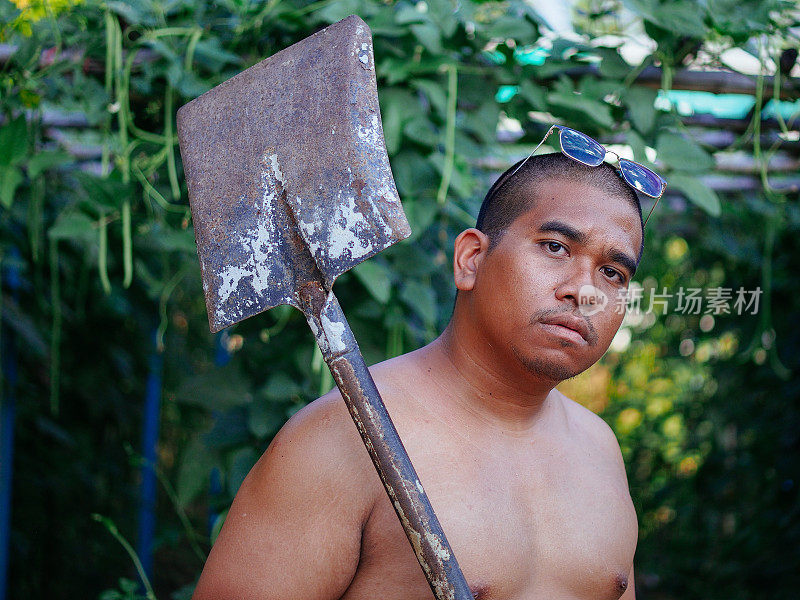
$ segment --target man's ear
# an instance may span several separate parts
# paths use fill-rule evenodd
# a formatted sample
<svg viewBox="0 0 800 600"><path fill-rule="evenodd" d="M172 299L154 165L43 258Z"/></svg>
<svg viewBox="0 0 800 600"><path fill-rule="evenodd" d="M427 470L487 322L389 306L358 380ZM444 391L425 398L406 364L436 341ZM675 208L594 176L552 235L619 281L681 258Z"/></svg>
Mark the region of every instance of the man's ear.
<svg viewBox="0 0 800 600"><path fill-rule="evenodd" d="M454 279L457 289L464 291L470 291L474 285L479 265L489 248L489 239L487 235L475 228L470 228L459 234L454 243Z"/></svg>

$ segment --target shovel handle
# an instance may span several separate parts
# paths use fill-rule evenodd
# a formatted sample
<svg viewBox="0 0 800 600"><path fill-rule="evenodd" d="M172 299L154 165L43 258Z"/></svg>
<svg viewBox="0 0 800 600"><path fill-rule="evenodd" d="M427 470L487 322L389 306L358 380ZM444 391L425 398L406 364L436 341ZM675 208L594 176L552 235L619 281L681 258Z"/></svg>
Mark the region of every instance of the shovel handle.
<svg viewBox="0 0 800 600"><path fill-rule="evenodd" d="M333 294L315 286L314 290L306 290L305 299L308 304L305 314L333 376L359 432L436 599L441 600L472 600L473 596L414 468L383 402L338 302Z"/></svg>

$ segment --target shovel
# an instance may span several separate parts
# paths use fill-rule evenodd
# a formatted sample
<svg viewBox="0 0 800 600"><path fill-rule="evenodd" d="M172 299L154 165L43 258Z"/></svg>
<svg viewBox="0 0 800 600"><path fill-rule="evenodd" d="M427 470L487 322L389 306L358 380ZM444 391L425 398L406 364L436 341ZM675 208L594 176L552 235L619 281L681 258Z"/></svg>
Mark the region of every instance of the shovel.
<svg viewBox="0 0 800 600"><path fill-rule="evenodd" d="M385 148L379 111L370 28L359 18L351 15L257 64L182 107L177 114L177 130L186 176L211 332L216 331L278 305L289 304L303 311L437 600L467 600L473 597L369 372L341 308L331 288L338 275L411 234L398 197Z"/></svg>

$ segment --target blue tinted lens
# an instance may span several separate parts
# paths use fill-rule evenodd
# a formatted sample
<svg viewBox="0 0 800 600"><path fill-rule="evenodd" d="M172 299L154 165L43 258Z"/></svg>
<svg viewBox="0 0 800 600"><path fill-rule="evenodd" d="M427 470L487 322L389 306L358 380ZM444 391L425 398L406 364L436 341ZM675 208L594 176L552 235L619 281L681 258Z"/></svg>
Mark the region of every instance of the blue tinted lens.
<svg viewBox="0 0 800 600"><path fill-rule="evenodd" d="M658 198L661 196L663 187L661 179L655 173L641 165L632 161L625 159L620 159L619 164L622 175L628 184L641 193L654 198Z"/></svg>
<svg viewBox="0 0 800 600"><path fill-rule="evenodd" d="M597 142L591 138L577 131L567 128L560 128L560 140L562 152L569 157L588 166L597 166L602 163L606 153L605 149Z"/></svg>

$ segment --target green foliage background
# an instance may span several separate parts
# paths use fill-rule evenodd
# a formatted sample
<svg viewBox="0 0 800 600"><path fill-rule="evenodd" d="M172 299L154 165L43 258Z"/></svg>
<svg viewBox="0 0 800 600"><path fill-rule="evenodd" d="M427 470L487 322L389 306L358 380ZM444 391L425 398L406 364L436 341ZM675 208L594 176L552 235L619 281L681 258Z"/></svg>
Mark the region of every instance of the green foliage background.
<svg viewBox="0 0 800 600"><path fill-rule="evenodd" d="M762 120L767 75L785 50L797 47L798 7L778 0L643 0L579 2L576 39L547 38L542 18L523 2L337 0L225 0L209 4L195 0L69 1L0 0L1 41L13 48L0 69L0 259L3 265L2 314L16 337L19 366L10 597L136 597L131 560L109 531L134 540L142 405L149 366L155 355L163 357L163 396L158 466L161 483L154 588L159 598L188 598L210 544L241 481L287 417L333 385L302 316L284 307L246 321L216 339L209 334L174 124L177 107L263 58L352 13L363 17L372 29L386 145L414 236L341 277L336 290L369 363L407 351L432 340L448 320L454 296L450 273L452 239L471 225L493 175L527 153L555 119L600 139L631 145L637 160L648 163L647 147L656 149L656 168L670 183L670 193L650 221L639 279L646 292L685 287L763 288L759 315L720 315L701 326L700 315L669 315L626 325L634 337L627 350L608 353L595 372L607 377L584 398L614 427L621 442L640 525L636 583L641 598L796 598L800 575L800 406L798 402L798 211L796 191L778 191L766 169L776 145L762 147L762 127L788 131L794 124ZM762 63L750 124L725 151L751 147L764 188L716 195L700 179L715 170L715 148L700 145L675 109L654 109L657 90L634 83L645 67L660 67L662 91L688 62L716 65L727 48L743 48ZM604 35L643 30L653 46L640 65L630 67ZM50 130L42 117L53 113L83 116L85 127ZM519 120L524 134L514 142L498 141L499 120ZM19 289L8 277L18 272Z"/></svg>

